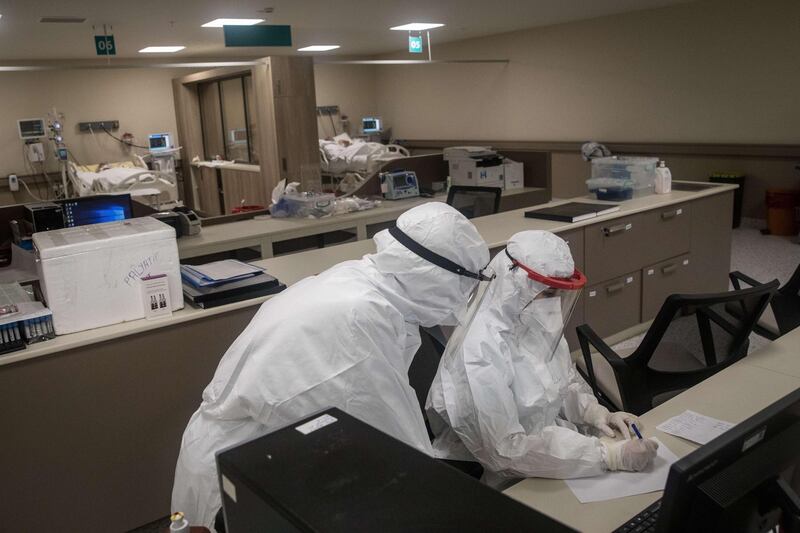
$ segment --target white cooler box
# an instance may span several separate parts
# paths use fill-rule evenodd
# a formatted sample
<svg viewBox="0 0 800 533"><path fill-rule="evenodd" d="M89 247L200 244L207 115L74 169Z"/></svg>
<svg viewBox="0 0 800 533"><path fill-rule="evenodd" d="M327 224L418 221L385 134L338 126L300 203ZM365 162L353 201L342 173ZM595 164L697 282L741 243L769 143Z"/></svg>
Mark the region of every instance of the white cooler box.
<svg viewBox="0 0 800 533"><path fill-rule="evenodd" d="M183 309L183 301L176 236L173 228L151 217L133 219L37 233L33 234L38 274L46 301L53 314L54 327L57 334L66 334L141 318L145 316L140 278L164 274L168 278L170 307L174 310Z"/></svg>

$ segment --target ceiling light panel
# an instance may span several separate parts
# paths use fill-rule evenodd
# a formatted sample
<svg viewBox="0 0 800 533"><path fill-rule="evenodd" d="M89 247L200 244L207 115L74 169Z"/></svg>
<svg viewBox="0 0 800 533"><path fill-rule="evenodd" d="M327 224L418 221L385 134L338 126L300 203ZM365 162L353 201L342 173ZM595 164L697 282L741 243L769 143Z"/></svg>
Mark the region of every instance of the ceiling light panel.
<svg viewBox="0 0 800 533"><path fill-rule="evenodd" d="M401 31L423 31L437 28L445 26L444 24L438 23L428 23L414 22L399 26L391 27L390 30Z"/></svg>
<svg viewBox="0 0 800 533"><path fill-rule="evenodd" d="M340 48L340 45L312 45L301 48L299 48L298 51L303 52L321 52L328 51Z"/></svg>
<svg viewBox="0 0 800 533"><path fill-rule="evenodd" d="M202 25L202 27L222 27L227 25L232 26L249 26L258 24L265 21L262 19L249 19L227 18L218 18Z"/></svg>
<svg viewBox="0 0 800 533"><path fill-rule="evenodd" d="M40 23L82 23L86 21L86 18L82 17L60 16L46 16L40 18Z"/></svg>
<svg viewBox="0 0 800 533"><path fill-rule="evenodd" d="M180 51L186 48L184 46L149 46L139 50L139 53L172 53Z"/></svg>

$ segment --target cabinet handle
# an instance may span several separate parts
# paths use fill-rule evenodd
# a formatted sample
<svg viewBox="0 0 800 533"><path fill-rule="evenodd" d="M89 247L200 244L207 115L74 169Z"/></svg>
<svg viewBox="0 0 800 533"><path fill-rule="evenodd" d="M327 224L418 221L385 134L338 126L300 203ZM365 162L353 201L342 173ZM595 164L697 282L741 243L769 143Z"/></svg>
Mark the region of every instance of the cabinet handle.
<svg viewBox="0 0 800 533"><path fill-rule="evenodd" d="M284 172L288 172L288 165L287 158L283 158L281 159L282 163L282 168Z"/></svg>
<svg viewBox="0 0 800 533"><path fill-rule="evenodd" d="M675 264L671 264L665 266L661 269L663 274L670 274L677 270L677 265Z"/></svg>
<svg viewBox="0 0 800 533"><path fill-rule="evenodd" d="M664 212L662 212L661 215L662 220L668 220L674 218L679 215L682 214L682 209L675 209L670 211Z"/></svg>
<svg viewBox="0 0 800 533"><path fill-rule="evenodd" d="M602 230L605 236L608 236L622 232L628 231L628 230L632 229L632 223L627 223L609 227L604 227Z"/></svg>
<svg viewBox="0 0 800 533"><path fill-rule="evenodd" d="M612 294L618 292L619 292L624 289L624 284L625 283L621 282L607 287L606 290L608 294Z"/></svg>

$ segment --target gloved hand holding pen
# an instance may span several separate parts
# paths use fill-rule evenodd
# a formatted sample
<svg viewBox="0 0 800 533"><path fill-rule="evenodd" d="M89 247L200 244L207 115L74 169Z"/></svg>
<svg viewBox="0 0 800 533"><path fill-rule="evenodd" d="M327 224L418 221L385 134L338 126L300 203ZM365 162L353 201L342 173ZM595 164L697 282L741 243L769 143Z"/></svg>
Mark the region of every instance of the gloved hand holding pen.
<svg viewBox="0 0 800 533"><path fill-rule="evenodd" d="M621 470L632 471L641 471L648 467L654 459L657 453L658 443L651 439L638 438L629 440L610 442L612 443L603 442L603 458L606 464L607 469L613 471Z"/></svg>
<svg viewBox="0 0 800 533"><path fill-rule="evenodd" d="M642 424L635 415L625 412L620 411L612 413L607 409L598 403L594 403L587 408L584 414L584 419L586 423L599 430L605 435L611 438L615 438L615 430L626 439L631 439L631 434L630 427L635 424L642 428Z"/></svg>

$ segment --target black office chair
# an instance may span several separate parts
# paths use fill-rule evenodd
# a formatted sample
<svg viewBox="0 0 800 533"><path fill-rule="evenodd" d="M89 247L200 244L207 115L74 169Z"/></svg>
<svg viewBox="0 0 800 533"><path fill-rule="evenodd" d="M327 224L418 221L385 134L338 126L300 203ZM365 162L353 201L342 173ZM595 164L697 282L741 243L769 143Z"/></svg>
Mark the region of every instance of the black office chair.
<svg viewBox="0 0 800 533"><path fill-rule="evenodd" d="M767 308L754 328L754 332L770 340L774 340L800 326L800 264L795 271L788 282L778 289ZM735 289L740 291L742 283L752 287L762 286L761 283L738 271L734 271L729 274L730 279ZM729 305L729 313L739 316L738 309Z"/></svg>
<svg viewBox="0 0 800 533"><path fill-rule="evenodd" d="M629 354L618 353L611 348L587 325L578 326L577 332L583 356L578 362L579 369L601 402L616 410L622 410L639 415L686 389L704 380L747 355L750 333L780 284L775 280L757 287L718 294L671 295L667 298L639 346ZM738 306L741 311L740 316L733 316L725 310L729 303Z"/></svg>
<svg viewBox="0 0 800 533"><path fill-rule="evenodd" d="M454 185L449 188L447 202L451 206L458 210L467 218L474 218L497 213L499 210L502 189L497 187L461 186Z"/></svg>
<svg viewBox="0 0 800 533"><path fill-rule="evenodd" d="M428 393L438 370L439 362L444 352L447 341L440 327L428 328L420 327L421 345L414 357L408 371L410 385L415 391L430 439L433 440L434 436L430 426L425 408ZM477 462L442 459L445 463L477 479L483 475L483 467Z"/></svg>

